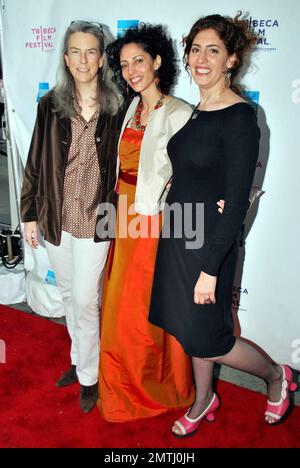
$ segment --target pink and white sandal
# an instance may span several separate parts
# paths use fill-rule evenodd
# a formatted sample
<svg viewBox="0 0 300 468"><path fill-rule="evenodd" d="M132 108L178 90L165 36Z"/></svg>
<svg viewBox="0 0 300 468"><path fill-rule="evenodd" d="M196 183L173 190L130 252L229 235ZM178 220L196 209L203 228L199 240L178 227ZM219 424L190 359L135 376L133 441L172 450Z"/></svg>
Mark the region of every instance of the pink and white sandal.
<svg viewBox="0 0 300 468"><path fill-rule="evenodd" d="M289 392L293 392L297 390L297 384L293 380L293 374L291 369L286 365L280 365L282 372L282 384L281 397L278 402L272 402L268 400L266 409L265 414L265 418L268 416L274 419L276 422L268 422L266 418L265 421L268 425L277 425L281 423L285 420L289 413L291 408L290 401Z"/></svg>
<svg viewBox="0 0 300 468"><path fill-rule="evenodd" d="M182 432L178 433L174 432L174 429L172 432L174 436L179 438L183 438L194 435L199 428L201 421L205 418L209 422L215 422L215 416L214 414L219 407L220 403L218 396L214 393L211 401L207 408L202 412L200 416L194 419L188 417L190 408L185 415L180 418L174 423L178 428Z"/></svg>

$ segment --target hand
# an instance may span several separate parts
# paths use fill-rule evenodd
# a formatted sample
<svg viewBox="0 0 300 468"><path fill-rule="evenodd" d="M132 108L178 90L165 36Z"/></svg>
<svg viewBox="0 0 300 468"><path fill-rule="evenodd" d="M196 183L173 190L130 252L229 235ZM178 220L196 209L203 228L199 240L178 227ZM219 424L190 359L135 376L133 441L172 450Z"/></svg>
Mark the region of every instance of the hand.
<svg viewBox="0 0 300 468"><path fill-rule="evenodd" d="M224 210L225 205L225 201L223 200L219 200L217 203L217 204L219 207L218 211L222 214Z"/></svg>
<svg viewBox="0 0 300 468"><path fill-rule="evenodd" d="M166 186L166 190L168 193L170 189L172 184L172 177L167 184Z"/></svg>
<svg viewBox="0 0 300 468"><path fill-rule="evenodd" d="M194 291L194 303L203 305L208 304L216 304L215 292L217 280L217 276L212 276L207 274L202 271L196 284Z"/></svg>
<svg viewBox="0 0 300 468"><path fill-rule="evenodd" d="M35 249L37 249L38 245L37 236L37 222L35 221L31 222L28 222L24 223L24 238L26 242L27 242L29 246Z"/></svg>

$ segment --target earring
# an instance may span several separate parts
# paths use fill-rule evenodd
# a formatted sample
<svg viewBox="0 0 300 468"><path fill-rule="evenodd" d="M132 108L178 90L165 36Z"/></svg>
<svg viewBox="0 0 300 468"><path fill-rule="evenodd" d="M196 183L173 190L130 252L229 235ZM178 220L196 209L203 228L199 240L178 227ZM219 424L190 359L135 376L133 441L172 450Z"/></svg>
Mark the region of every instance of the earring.
<svg viewBox="0 0 300 468"><path fill-rule="evenodd" d="M231 73L230 69L227 69L226 73L225 71L225 86L228 88L230 88L231 84L231 79L230 79L232 75L232 71Z"/></svg>
<svg viewBox="0 0 300 468"><path fill-rule="evenodd" d="M127 82L126 84L126 92L128 96L129 94L129 86Z"/></svg>

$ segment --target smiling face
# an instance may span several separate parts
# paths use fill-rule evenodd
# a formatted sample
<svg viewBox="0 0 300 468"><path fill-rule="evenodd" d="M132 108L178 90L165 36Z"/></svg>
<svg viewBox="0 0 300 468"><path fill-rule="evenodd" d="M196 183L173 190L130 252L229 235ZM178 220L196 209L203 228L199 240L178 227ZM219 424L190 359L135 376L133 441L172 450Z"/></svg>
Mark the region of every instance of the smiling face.
<svg viewBox="0 0 300 468"><path fill-rule="evenodd" d="M197 85L204 89L210 89L216 87L223 86L225 82L225 74L228 69L233 67L236 60L235 55L229 56L224 43L219 37L214 29L206 29L201 31L195 36L188 58L188 63L194 80Z"/></svg>
<svg viewBox="0 0 300 468"><path fill-rule="evenodd" d="M75 84L92 83L97 80L98 72L102 65L103 60L100 53L99 46L99 41L97 37L89 33L77 32L70 35L67 53L65 55L65 61L75 81Z"/></svg>
<svg viewBox="0 0 300 468"><path fill-rule="evenodd" d="M123 46L120 53L120 62L123 78L134 91L138 93L144 92L152 87L156 87L155 80L155 71L161 66L161 59L159 55L154 59L143 49L141 45L135 43L131 43Z"/></svg>

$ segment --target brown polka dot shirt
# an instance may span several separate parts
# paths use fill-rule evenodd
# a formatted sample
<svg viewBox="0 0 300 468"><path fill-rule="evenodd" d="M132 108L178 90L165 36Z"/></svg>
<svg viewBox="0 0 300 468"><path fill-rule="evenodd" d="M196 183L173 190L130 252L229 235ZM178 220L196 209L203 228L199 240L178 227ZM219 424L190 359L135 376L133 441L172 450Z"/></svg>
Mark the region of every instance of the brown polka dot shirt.
<svg viewBox="0 0 300 468"><path fill-rule="evenodd" d="M78 238L94 238L97 213L97 201L99 197L101 182L100 170L95 141L95 136L96 128L99 117L99 110L97 110L88 123L81 115L81 109L78 103L74 100L75 115L71 120L72 141L70 147L64 180L62 215L62 229L67 232Z"/></svg>

